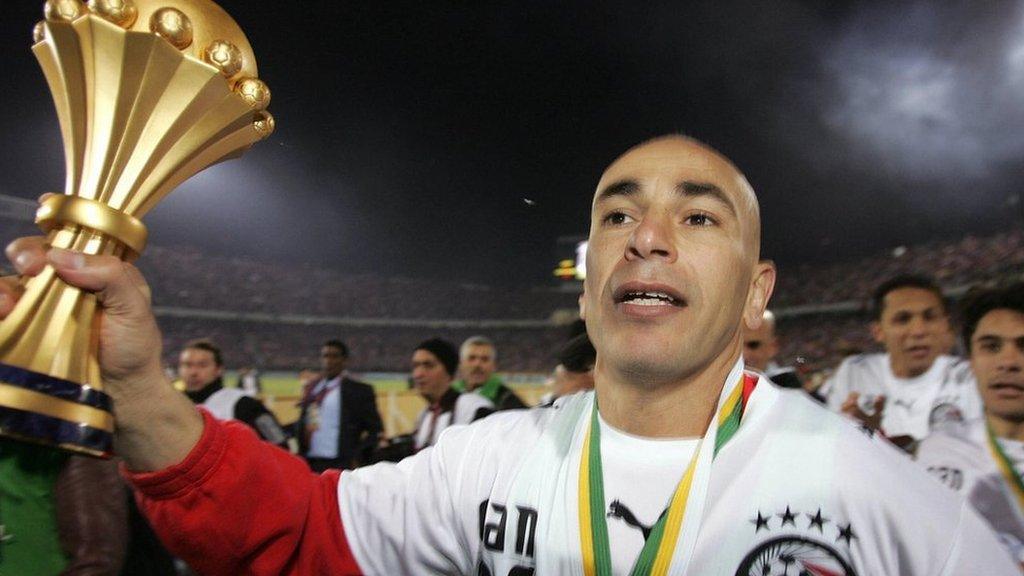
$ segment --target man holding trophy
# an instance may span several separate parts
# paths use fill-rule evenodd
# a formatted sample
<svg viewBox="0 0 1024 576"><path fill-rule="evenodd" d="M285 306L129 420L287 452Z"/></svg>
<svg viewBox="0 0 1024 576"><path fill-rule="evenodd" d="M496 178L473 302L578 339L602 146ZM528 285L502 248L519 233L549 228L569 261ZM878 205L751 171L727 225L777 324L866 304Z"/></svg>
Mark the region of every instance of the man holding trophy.
<svg viewBox="0 0 1024 576"><path fill-rule="evenodd" d="M95 372L77 381L101 386L118 426L96 419L92 428L113 431L113 451L123 458L147 514L169 549L203 574L715 574L975 574L1006 575L1019 573L983 520L894 449L797 394L780 390L743 369L742 329L757 329L774 287L775 269L760 259L760 212L753 190L735 166L711 148L681 136L667 136L636 146L614 161L602 175L593 200L585 290L579 307L596 350L595 391L568 396L549 408L499 414L443 434L436 445L400 463L314 475L301 460L261 441L243 424L218 422L172 390L160 368L160 334L150 309L148 287L137 269L123 259L128 248L90 249L95 244L24 238L10 244L6 253L22 276L72 286L101 312L93 323ZM0 290L0 337L29 315L51 325L34 301L32 288L8 279ZM26 374L53 374L6 352L0 345L0 361ZM76 358L75 339L54 339L55 357ZM93 437L79 437L90 451L107 452ZM47 36L62 34L69 24L47 23ZM49 344L52 331L40 330L31 345ZM40 407L44 417L62 421L67 413ZM626 508L646 530L621 523ZM121 234L110 245L128 246L133 237ZM192 0L192 9L214 9L209 2ZM24 388L40 376L4 385ZM24 438L34 428L9 431Z"/></svg>

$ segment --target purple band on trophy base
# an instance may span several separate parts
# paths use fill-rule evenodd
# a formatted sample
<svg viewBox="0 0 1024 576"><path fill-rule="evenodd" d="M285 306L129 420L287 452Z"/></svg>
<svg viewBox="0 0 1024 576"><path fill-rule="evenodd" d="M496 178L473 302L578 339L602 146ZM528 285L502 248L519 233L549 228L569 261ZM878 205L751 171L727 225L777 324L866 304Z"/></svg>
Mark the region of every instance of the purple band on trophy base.
<svg viewBox="0 0 1024 576"><path fill-rule="evenodd" d="M0 406L0 430L6 435L28 441L47 445L76 447L82 451L95 455L110 455L112 448L112 434L105 431L84 425L39 414Z"/></svg>
<svg viewBox="0 0 1024 576"><path fill-rule="evenodd" d="M0 363L0 383L19 387L108 412L112 412L112 401L109 395L97 389L47 375L6 364Z"/></svg>

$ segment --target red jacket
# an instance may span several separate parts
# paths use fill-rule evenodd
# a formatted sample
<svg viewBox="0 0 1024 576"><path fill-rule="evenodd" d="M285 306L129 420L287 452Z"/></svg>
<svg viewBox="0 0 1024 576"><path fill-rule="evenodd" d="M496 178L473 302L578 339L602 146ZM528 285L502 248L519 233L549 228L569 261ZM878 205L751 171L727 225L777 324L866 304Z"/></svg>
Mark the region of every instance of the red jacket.
<svg viewBox="0 0 1024 576"><path fill-rule="evenodd" d="M330 471L318 476L311 472L305 462L281 449L261 441L246 425L235 422L218 422L204 411L205 427L201 439L184 461L167 469L152 473L125 473L136 487L139 504L167 549L185 561L200 574L209 575L338 575L361 574L347 542L338 506L339 471Z"/></svg>

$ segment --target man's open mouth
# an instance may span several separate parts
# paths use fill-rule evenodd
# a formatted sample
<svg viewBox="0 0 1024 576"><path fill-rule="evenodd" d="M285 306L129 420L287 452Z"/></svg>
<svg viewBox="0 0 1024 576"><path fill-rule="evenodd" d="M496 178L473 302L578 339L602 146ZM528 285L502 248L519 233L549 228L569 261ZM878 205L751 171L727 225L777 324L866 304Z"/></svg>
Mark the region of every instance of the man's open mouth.
<svg viewBox="0 0 1024 576"><path fill-rule="evenodd" d="M639 287L624 285L615 291L613 296L616 304L624 303L639 306L669 306L682 307L686 305L685 299L675 291L666 287Z"/></svg>

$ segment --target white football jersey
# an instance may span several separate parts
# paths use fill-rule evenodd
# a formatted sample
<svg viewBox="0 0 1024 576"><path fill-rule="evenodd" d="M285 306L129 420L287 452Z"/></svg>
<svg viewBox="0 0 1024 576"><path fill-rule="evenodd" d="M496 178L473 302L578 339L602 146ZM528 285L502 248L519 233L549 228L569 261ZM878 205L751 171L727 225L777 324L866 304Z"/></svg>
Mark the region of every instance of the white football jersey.
<svg viewBox="0 0 1024 576"><path fill-rule="evenodd" d="M965 500L955 497L886 441L872 438L842 417L827 412L800 392L779 390L763 379L750 397L739 430L695 478L692 500L668 573L673 575L728 576L752 574L881 575L1016 575L1020 572L989 528ZM499 413L468 426L448 428L435 446L397 464L382 464L343 473L337 487L345 536L362 571L367 574L436 574L510 576L583 574L579 518L579 468L594 399L593 391L559 399L554 407ZM694 449L693 440L666 441L628 437L603 425L602 452L611 553L616 575L631 566L658 511L664 509ZM628 458L621 453L631 449L654 458ZM714 444L702 441L699 455ZM729 382L742 373L737 363ZM675 460L668 467L661 457Z"/></svg>
<svg viewBox="0 0 1024 576"><path fill-rule="evenodd" d="M980 514L986 519L1018 561L1024 562L1024 512L1020 509L989 448L985 420L976 420L966 424L948 428L937 432L921 443L917 453L918 462L941 481L966 497ZM1018 474L1024 474L1024 443L1006 439L996 439Z"/></svg>
<svg viewBox="0 0 1024 576"><path fill-rule="evenodd" d="M822 387L821 392L826 397L829 410L838 411L851 392L859 392L861 408L868 412L879 394L887 397L881 424L883 432L890 437L907 435L919 440L928 436L932 430L953 423L962 422L981 417L982 405L968 361L956 357L945 355L938 357L929 370L916 378L899 378L893 375L888 354L875 353L855 355L845 359L835 373Z"/></svg>

